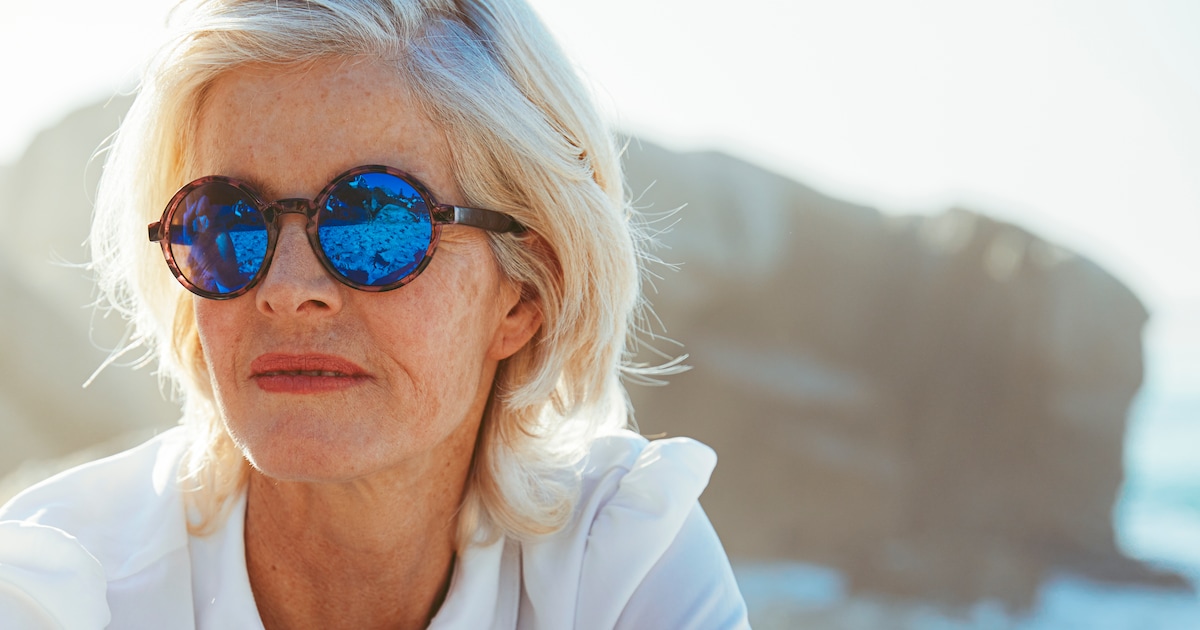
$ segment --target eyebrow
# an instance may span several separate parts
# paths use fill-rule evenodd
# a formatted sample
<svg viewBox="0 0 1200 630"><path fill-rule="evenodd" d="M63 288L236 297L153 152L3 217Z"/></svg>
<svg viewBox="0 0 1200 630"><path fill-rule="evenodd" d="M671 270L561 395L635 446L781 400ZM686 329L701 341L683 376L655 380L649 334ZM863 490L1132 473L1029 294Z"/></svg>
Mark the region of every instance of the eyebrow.
<svg viewBox="0 0 1200 630"><path fill-rule="evenodd" d="M272 202L281 199L282 197L277 196L276 192L261 179L255 175L243 174L233 170L232 174L228 171L219 170L212 172L208 172L189 181L193 181L199 177L214 176L218 176L227 177L238 181L252 188L262 197L265 202Z"/></svg>
<svg viewBox="0 0 1200 630"><path fill-rule="evenodd" d="M261 180L256 177L236 177L241 181L247 184L259 193L263 197L264 201L270 202L275 201L281 198L269 187Z"/></svg>

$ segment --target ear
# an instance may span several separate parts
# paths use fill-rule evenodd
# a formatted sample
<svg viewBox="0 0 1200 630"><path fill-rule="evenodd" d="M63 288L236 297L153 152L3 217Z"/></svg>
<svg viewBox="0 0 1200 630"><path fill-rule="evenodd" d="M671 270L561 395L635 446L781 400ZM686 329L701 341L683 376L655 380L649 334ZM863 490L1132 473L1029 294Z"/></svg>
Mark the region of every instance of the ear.
<svg viewBox="0 0 1200 630"><path fill-rule="evenodd" d="M512 356L529 342L543 322L542 311L537 300L514 286L512 290L513 300L505 300L511 306L498 324L490 351L490 358L500 361Z"/></svg>

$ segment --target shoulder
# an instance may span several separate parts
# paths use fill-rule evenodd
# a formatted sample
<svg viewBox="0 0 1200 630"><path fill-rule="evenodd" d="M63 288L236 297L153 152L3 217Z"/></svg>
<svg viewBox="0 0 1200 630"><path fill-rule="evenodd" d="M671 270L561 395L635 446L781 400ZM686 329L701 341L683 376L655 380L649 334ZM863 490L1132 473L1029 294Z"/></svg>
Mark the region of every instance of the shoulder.
<svg viewBox="0 0 1200 630"><path fill-rule="evenodd" d="M33 486L18 495L0 509L0 520L12 520L60 529L78 539L104 566L111 579L136 570L136 552L154 546L186 545L186 521L177 479L180 461L188 445L182 427L165 432L130 450L74 468ZM181 525L182 529L168 526Z"/></svg>
<svg viewBox="0 0 1200 630"><path fill-rule="evenodd" d="M686 627L697 623L702 627L737 627L744 622L745 608L721 544L698 503L716 463L716 453L700 442L686 438L649 441L631 432L624 431L595 439L582 466L582 492L571 524L555 535L523 546L522 559L526 598L523 615L534 614L542 627ZM566 579L577 571L578 579Z"/></svg>
<svg viewBox="0 0 1200 630"><path fill-rule="evenodd" d="M586 515L590 509L605 505L623 488L639 491L621 498L630 499L652 499L645 492L658 490L657 494L668 492L667 485L671 494L683 492L690 496L682 500L688 504L698 498L706 486L717 461L716 453L703 443L684 437L650 440L627 429L595 438L589 446L587 455L581 464L582 485L579 506L576 510L576 517ZM669 504L661 504L658 509L668 508Z"/></svg>
<svg viewBox="0 0 1200 630"><path fill-rule="evenodd" d="M179 465L188 444L182 429L174 428L131 450L71 469L27 489L0 508L0 565L7 565L7 574L0 572L0 612L15 600L13 592L40 604L43 609L70 615L86 612L73 604L68 608L56 605L53 597L63 589L50 588L65 576L76 582L71 590L90 599L107 615L106 594L111 601L112 589L162 567L164 558L186 551L188 539L185 511L177 480ZM22 553L30 545L36 545L37 554ZM96 619L94 610L84 618Z"/></svg>
<svg viewBox="0 0 1200 630"><path fill-rule="evenodd" d="M697 503L716 465L717 457L710 447L689 438L675 438L650 441L630 431L624 431L601 437L594 441L583 464L581 496L568 535L578 538L586 537L589 545L618 545L627 552L638 551L648 553L669 544ZM635 540L628 539L635 532Z"/></svg>

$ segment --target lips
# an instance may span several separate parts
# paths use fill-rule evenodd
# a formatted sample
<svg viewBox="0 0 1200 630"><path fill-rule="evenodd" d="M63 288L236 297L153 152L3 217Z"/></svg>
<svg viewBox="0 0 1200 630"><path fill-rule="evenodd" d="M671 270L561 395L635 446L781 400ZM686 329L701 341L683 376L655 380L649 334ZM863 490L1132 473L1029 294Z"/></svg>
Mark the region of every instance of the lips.
<svg viewBox="0 0 1200 630"><path fill-rule="evenodd" d="M368 374L357 364L337 356L318 354L305 354L299 355L275 353L260 355L250 364L251 378L263 391L279 393L308 394L340 390L358 385L368 378Z"/></svg>

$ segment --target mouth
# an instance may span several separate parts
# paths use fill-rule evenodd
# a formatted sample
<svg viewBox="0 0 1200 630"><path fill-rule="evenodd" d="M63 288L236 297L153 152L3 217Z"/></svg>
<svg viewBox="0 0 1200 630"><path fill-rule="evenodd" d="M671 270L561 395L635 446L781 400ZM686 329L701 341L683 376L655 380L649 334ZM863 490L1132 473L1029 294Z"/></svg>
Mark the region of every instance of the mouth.
<svg viewBox="0 0 1200 630"><path fill-rule="evenodd" d="M304 354L300 355L276 353L269 353L259 356L250 364L250 378L264 391L279 393L316 393L339 390L355 386L370 377L359 365L340 357L321 354Z"/></svg>
<svg viewBox="0 0 1200 630"><path fill-rule="evenodd" d="M316 371L294 370L272 370L255 374L254 377L271 376L299 376L322 377L344 377L351 376L342 372L332 371Z"/></svg>

